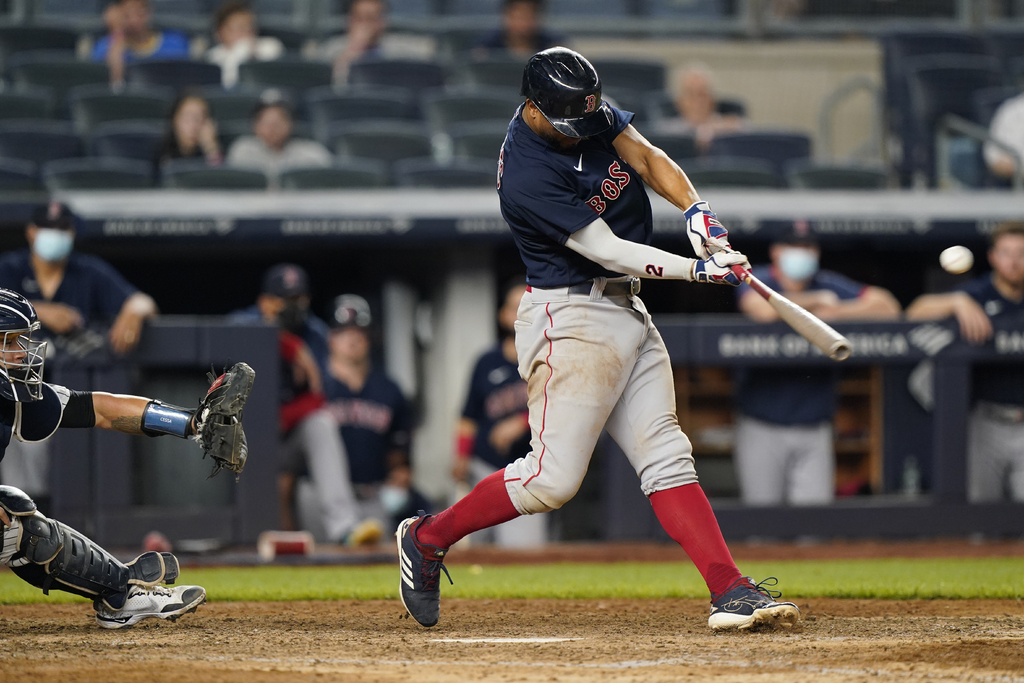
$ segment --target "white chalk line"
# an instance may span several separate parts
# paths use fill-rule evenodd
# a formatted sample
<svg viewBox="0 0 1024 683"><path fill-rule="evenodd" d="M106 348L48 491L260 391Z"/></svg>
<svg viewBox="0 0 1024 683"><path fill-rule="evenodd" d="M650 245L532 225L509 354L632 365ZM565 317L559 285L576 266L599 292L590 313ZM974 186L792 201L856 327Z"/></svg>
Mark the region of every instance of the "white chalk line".
<svg viewBox="0 0 1024 683"><path fill-rule="evenodd" d="M271 664L293 664L309 666L324 665L359 666L420 666L435 667L452 666L475 667L514 667L607 670L638 669L667 666L710 666L747 669L784 670L799 671L823 675L893 677L915 679L975 681L981 683L1024 683L1024 677L1009 675L991 675L937 671L905 671L885 669L853 668L831 668L772 661L755 662L734 660L719 660L703 657L678 657L653 660L631 660L604 663L596 662L580 663L520 661L475 662L439 660L380 660L317 658L313 659L297 658L243 658L219 656L199 658L209 662L247 662Z"/></svg>
<svg viewBox="0 0 1024 683"><path fill-rule="evenodd" d="M585 638L579 637L499 637L495 638L453 638L433 639L429 642L442 643L494 643L513 644L522 643L526 644L545 643L557 643L583 640Z"/></svg>

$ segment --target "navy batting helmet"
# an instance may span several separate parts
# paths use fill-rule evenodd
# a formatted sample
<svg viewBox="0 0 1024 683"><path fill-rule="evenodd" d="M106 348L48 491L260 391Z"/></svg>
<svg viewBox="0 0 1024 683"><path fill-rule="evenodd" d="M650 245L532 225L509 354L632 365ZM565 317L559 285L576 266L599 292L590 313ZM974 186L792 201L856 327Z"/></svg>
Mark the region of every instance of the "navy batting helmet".
<svg viewBox="0 0 1024 683"><path fill-rule="evenodd" d="M531 100L557 131L569 137L580 138L592 136L607 130L612 124L612 115L607 104L603 102L600 78L591 63L579 53L564 47L553 47L535 54L524 68L521 95Z"/></svg>
<svg viewBox="0 0 1024 683"><path fill-rule="evenodd" d="M42 398L42 375L47 342L33 341L30 335L41 327L34 308L24 296L11 290L0 288L0 383L0 397L15 401L34 401Z"/></svg>

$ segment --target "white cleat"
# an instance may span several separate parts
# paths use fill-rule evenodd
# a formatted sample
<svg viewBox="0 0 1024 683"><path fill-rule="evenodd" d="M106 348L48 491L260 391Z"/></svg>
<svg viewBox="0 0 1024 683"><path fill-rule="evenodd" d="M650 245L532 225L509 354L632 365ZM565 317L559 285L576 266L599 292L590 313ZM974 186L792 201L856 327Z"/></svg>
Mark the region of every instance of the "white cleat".
<svg viewBox="0 0 1024 683"><path fill-rule="evenodd" d="M130 587L124 606L120 609L112 609L104 601L96 601L94 605L96 612L96 620L99 626L108 629L128 628L147 618L168 619L172 621L187 613L193 612L206 601L206 592L202 587L185 585L172 588L161 586L149 588L138 586Z"/></svg>

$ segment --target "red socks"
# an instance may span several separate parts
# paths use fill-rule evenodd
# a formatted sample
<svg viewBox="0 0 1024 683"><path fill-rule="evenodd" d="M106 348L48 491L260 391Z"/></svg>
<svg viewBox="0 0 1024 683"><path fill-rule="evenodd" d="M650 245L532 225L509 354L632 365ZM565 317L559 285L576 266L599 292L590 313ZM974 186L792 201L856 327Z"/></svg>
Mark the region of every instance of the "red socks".
<svg viewBox="0 0 1024 683"><path fill-rule="evenodd" d="M714 599L729 589L741 576L722 536L717 520L709 503L699 484L695 483L656 492L648 498L662 526L673 539L681 545L704 579Z"/></svg>
<svg viewBox="0 0 1024 683"><path fill-rule="evenodd" d="M465 536L473 532L512 520L520 515L511 502L504 483L504 470L500 470L482 480L469 494L449 508L430 518L427 523L418 525L416 532L417 543L427 544L446 549Z"/></svg>

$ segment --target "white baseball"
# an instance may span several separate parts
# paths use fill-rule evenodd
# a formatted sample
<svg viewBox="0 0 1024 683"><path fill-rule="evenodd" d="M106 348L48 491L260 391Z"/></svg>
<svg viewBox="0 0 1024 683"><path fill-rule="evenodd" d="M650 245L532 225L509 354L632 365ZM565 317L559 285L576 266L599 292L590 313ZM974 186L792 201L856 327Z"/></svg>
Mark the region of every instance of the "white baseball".
<svg viewBox="0 0 1024 683"><path fill-rule="evenodd" d="M974 259L972 252L967 248L963 246L957 245L948 248L941 252L939 259L941 267L946 271L952 274L960 274L966 272L972 267Z"/></svg>

